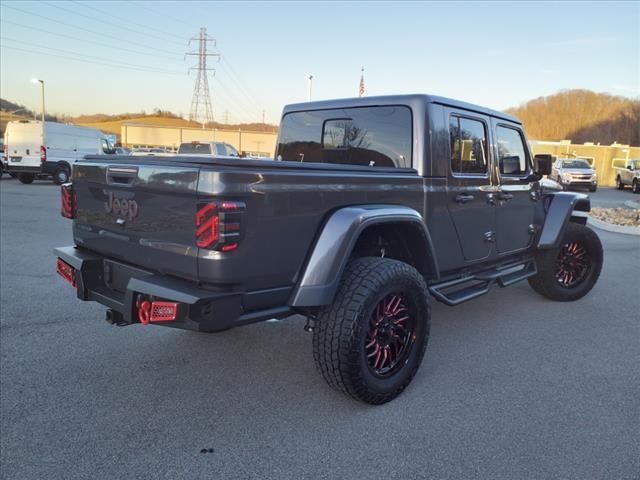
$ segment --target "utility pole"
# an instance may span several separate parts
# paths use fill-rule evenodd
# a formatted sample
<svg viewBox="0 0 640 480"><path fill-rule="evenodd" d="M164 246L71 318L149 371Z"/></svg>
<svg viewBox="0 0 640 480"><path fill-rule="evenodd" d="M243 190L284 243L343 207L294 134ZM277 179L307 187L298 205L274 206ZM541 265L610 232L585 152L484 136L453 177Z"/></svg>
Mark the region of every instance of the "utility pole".
<svg viewBox="0 0 640 480"><path fill-rule="evenodd" d="M197 77L195 83L189 117L193 121L201 121L204 129L205 124L209 122L213 122L213 111L208 82L207 72L212 70L215 74L215 69L207 68L207 57L219 57L218 53L207 53L207 43L212 41L215 47L215 39L209 37L207 33L206 27L202 27L198 37L194 37L189 40L189 45L193 41L198 41L198 52L187 52L184 56L198 56L198 67L191 67L190 70L197 70Z"/></svg>

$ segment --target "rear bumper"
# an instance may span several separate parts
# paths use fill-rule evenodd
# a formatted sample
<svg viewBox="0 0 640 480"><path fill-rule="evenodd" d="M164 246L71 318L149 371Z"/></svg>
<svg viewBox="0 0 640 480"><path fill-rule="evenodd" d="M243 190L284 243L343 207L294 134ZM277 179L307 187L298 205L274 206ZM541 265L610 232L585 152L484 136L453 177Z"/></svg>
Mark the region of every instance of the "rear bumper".
<svg viewBox="0 0 640 480"><path fill-rule="evenodd" d="M43 174L42 167L19 166L14 164L4 163L3 166L4 171L8 173L31 173L36 175Z"/></svg>
<svg viewBox="0 0 640 480"><path fill-rule="evenodd" d="M77 297L84 301L95 301L118 313L120 320L126 324L139 323L137 306L141 300L146 299L175 302L179 305L176 320L159 322L156 324L178 328L206 332L221 331L232 327L277 317L284 317L291 313L287 307L247 313L242 313L242 292L214 292L200 288L197 284L177 278L151 273L123 263L112 260L80 248L71 246L54 249L55 255L74 269Z"/></svg>

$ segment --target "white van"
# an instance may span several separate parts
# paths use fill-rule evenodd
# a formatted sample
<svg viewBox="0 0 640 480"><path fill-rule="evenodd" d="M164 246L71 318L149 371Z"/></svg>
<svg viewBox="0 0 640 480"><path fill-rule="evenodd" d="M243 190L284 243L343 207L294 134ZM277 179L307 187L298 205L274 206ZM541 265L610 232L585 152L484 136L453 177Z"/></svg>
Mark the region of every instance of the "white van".
<svg viewBox="0 0 640 480"><path fill-rule="evenodd" d="M41 121L23 120L8 122L5 133L3 162L5 171L16 176L23 183L32 183L36 176L46 175L51 176L56 184L65 183L69 180L73 163L85 155L93 154L114 153L114 149L97 129L53 122L45 122L43 130Z"/></svg>

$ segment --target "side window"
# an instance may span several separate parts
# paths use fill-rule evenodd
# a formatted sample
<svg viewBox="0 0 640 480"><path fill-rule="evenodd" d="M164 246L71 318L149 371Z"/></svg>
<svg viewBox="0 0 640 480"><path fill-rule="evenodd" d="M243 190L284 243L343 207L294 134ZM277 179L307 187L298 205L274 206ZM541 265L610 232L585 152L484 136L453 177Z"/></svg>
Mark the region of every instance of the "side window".
<svg viewBox="0 0 640 480"><path fill-rule="evenodd" d="M227 155L232 156L238 157L240 156L238 151L231 145L227 144L225 144L226 149L227 151Z"/></svg>
<svg viewBox="0 0 640 480"><path fill-rule="evenodd" d="M524 145L524 140L519 130L513 128L498 126L497 131L498 163L499 162L500 173L507 176L511 175L516 176L521 176L527 173L528 167L526 152Z"/></svg>
<svg viewBox="0 0 640 480"><path fill-rule="evenodd" d="M483 174L487 174L487 161L488 157L487 152L486 129L484 123L480 121L451 115L450 123L451 169L454 175Z"/></svg>
<svg viewBox="0 0 640 480"><path fill-rule="evenodd" d="M228 154L224 144L220 143L216 143L215 146L217 153L217 155L223 156L227 156Z"/></svg>

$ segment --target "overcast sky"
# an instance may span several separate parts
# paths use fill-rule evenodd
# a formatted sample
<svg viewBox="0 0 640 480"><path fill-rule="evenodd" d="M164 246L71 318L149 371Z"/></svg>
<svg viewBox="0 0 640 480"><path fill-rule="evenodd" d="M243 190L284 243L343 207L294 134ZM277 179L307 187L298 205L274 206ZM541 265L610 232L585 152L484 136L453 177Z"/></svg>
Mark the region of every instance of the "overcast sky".
<svg viewBox="0 0 640 480"><path fill-rule="evenodd" d="M221 54L223 60L209 59L217 74L209 76L215 118L222 121L227 109L230 122L261 121L264 109L267 122L277 122L283 104L307 100L307 74L314 74L313 99L357 96L361 67L365 68L366 95L421 92L449 96L501 110L562 89L582 88L632 97L640 96L640 2L503 2L451 3L322 2L308 3L280 2L119 2L77 1L25 2L1 1L1 97L39 110L40 90L29 80L34 77L45 79L47 111L70 114L136 112L160 108L187 115L189 111L195 75L186 73L198 58L184 56L190 49L186 42L205 26L218 45L210 50Z"/></svg>

